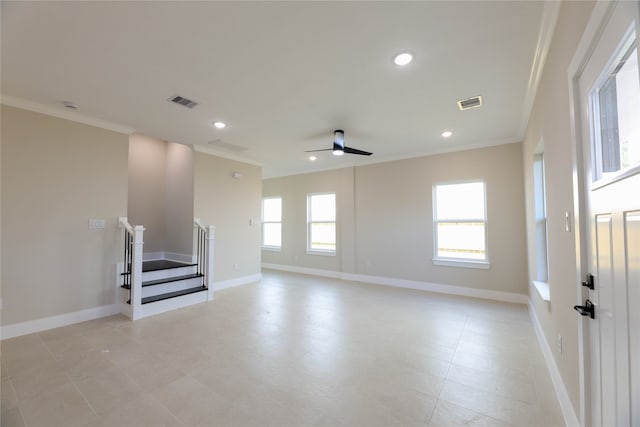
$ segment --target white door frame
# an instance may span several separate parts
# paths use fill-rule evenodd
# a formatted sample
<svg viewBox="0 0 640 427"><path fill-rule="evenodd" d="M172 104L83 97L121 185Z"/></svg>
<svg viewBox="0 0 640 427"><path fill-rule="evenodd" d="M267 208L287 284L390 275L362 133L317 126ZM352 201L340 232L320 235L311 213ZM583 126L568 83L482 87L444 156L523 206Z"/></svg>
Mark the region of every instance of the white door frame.
<svg viewBox="0 0 640 427"><path fill-rule="evenodd" d="M615 2L610 0L596 2L590 18L568 69L568 81L570 108L572 155L572 173L573 181L575 248L576 252L576 304L582 305L588 295L588 290L582 286L582 282L589 269L587 254L588 218L585 189L587 180L583 160L582 123L580 109L580 99L579 80L586 66L614 8ZM580 398L579 419L580 426L588 426L592 425L590 399L591 393L590 368L589 330L588 326L589 318L580 316L578 326Z"/></svg>

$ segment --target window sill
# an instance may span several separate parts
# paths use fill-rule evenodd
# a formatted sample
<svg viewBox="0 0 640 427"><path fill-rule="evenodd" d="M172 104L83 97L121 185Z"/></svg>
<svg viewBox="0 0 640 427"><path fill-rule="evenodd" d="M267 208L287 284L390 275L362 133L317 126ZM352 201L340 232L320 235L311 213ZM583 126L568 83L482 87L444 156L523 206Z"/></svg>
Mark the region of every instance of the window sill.
<svg viewBox="0 0 640 427"><path fill-rule="evenodd" d="M487 261L468 261L437 258L432 259L433 264L438 266L461 267L465 268L486 269L490 269L490 263Z"/></svg>
<svg viewBox="0 0 640 427"><path fill-rule="evenodd" d="M542 282L533 280L532 283L536 290L542 300L548 303L550 302L550 290L549 283L547 282Z"/></svg>
<svg viewBox="0 0 640 427"><path fill-rule="evenodd" d="M281 252L281 248L279 247L269 247L263 246L262 249L264 251L277 252Z"/></svg>
<svg viewBox="0 0 640 427"><path fill-rule="evenodd" d="M306 253L309 255L313 255L330 256L336 256L336 251L329 251L315 250L307 249Z"/></svg>

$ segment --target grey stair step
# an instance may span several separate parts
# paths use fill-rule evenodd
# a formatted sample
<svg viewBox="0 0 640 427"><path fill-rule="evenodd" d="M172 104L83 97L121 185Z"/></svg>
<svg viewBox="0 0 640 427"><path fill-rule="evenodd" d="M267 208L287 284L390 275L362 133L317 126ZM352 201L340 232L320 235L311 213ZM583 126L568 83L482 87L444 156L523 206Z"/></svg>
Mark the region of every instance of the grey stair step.
<svg viewBox="0 0 640 427"><path fill-rule="evenodd" d="M203 286L200 286L192 288L171 292L142 298L141 304L145 304L186 295L198 292L207 291L207 288Z"/></svg>
<svg viewBox="0 0 640 427"><path fill-rule="evenodd" d="M157 285L165 283L173 282L201 277L204 275L197 273L193 273L195 274L190 274L186 275L178 276L162 279L153 280L149 281L142 282L142 287Z"/></svg>

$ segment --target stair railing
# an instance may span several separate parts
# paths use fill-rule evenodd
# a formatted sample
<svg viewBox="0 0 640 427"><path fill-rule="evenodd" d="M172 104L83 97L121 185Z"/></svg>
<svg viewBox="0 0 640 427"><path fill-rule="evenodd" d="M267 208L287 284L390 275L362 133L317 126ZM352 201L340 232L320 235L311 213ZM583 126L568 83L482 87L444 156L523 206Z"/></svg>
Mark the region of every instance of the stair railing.
<svg viewBox="0 0 640 427"><path fill-rule="evenodd" d="M213 300L213 295L214 259L213 261L215 234L215 226L211 225L206 226L202 225L199 218L194 218L194 261L197 265L197 272L202 275L202 286L208 288L208 300Z"/></svg>
<svg viewBox="0 0 640 427"><path fill-rule="evenodd" d="M126 217L119 217L119 224L120 228L124 229L124 255L122 276L123 280L122 287L128 290L128 299L125 304L121 304L122 312L133 320L139 318L141 311L142 287L142 273L143 251L143 234L145 229L142 225L132 226Z"/></svg>

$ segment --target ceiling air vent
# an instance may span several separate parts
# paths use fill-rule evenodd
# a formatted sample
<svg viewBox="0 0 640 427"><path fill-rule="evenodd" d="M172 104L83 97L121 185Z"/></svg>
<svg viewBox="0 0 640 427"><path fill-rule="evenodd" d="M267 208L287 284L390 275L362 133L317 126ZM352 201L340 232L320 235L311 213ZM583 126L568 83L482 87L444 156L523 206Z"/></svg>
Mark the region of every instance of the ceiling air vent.
<svg viewBox="0 0 640 427"><path fill-rule="evenodd" d="M198 103L196 102L186 98L178 95L175 95L167 99L169 101L186 107L191 109L198 105Z"/></svg>
<svg viewBox="0 0 640 427"><path fill-rule="evenodd" d="M482 106L482 96L476 96L471 98L460 100L457 103L460 110L462 111L473 108L480 107Z"/></svg>

